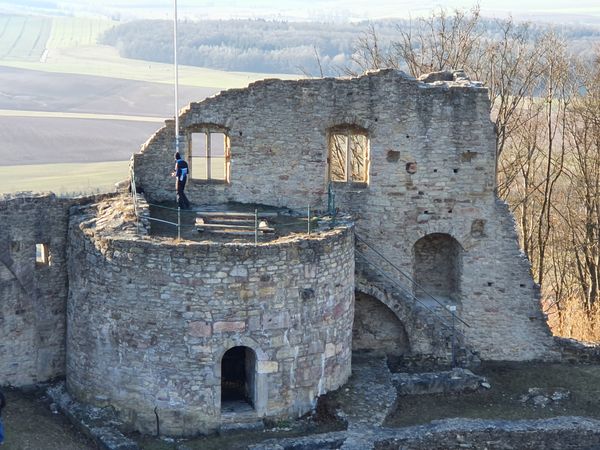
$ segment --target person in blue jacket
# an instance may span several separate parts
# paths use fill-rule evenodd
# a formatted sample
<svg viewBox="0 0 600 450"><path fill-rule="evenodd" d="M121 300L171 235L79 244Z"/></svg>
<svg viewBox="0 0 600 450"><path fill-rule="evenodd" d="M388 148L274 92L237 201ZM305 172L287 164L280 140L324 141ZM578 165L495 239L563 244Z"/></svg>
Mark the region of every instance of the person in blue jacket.
<svg viewBox="0 0 600 450"><path fill-rule="evenodd" d="M176 177L177 201L179 207L183 209L190 209L190 203L184 192L185 187L187 180L189 169L188 164L185 160L180 157L179 151L174 154L176 162L175 169L171 175Z"/></svg>

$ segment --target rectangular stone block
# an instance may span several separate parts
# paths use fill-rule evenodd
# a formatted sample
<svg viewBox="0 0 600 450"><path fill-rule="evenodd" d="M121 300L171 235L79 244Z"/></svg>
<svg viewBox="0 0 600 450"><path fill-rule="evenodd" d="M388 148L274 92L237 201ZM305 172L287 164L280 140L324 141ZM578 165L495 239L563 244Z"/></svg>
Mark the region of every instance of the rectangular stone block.
<svg viewBox="0 0 600 450"><path fill-rule="evenodd" d="M188 329L188 333L192 336L197 337L208 337L212 336L212 330L209 322L190 322L190 325Z"/></svg>
<svg viewBox="0 0 600 450"><path fill-rule="evenodd" d="M227 322L215 322L213 327L214 333L233 332L240 332L245 331L246 325L245 321L233 321Z"/></svg>
<svg viewBox="0 0 600 450"><path fill-rule="evenodd" d="M257 364L257 369L258 373L264 374L271 373L276 373L278 370L279 366L278 362L274 361L258 361Z"/></svg>

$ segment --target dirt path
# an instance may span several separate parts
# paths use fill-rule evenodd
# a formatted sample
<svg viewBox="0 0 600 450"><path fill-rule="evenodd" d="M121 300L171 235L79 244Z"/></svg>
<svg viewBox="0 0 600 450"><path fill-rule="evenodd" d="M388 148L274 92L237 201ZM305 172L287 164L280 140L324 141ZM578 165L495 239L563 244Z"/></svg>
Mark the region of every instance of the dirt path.
<svg viewBox="0 0 600 450"><path fill-rule="evenodd" d="M15 391L4 391L7 399L7 405L2 415L6 432L5 443L1 450L81 450L96 449L94 445L72 427L65 417L59 414L53 414L46 404L34 394L25 394Z"/></svg>

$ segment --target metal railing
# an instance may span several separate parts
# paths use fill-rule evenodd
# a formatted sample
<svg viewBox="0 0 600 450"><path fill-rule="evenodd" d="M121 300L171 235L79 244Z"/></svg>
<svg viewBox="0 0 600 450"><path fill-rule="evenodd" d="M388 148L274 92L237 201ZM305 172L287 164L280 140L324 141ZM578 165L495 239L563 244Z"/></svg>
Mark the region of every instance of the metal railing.
<svg viewBox="0 0 600 450"><path fill-rule="evenodd" d="M415 286L419 291L424 293L429 299L442 308L442 311L450 313L450 323L435 310L414 294L412 289L408 288L383 270L380 265L367 256L364 252L357 248L355 250L358 256L364 260L367 264L381 276L387 280L412 300L418 303L451 332L451 337L452 365L455 366L456 362L456 334L460 335L465 340L465 335L456 326L456 322L470 328L470 325L464 320L456 315L456 307L446 305L418 283L409 275L391 261L381 252L368 243L357 234L355 234L356 241L363 245L384 261L389 266L395 270L400 276L409 282L411 286Z"/></svg>

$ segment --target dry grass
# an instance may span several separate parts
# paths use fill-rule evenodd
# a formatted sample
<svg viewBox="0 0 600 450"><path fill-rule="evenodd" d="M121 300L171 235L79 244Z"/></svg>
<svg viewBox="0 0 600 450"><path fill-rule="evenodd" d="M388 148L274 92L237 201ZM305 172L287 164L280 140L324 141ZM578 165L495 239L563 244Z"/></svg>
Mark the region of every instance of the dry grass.
<svg viewBox="0 0 600 450"><path fill-rule="evenodd" d="M556 305L552 305L547 308L548 319L548 323L554 335L592 343L600 343L600 308L597 304L588 311L580 300L573 298L568 298L561 301L560 308Z"/></svg>

